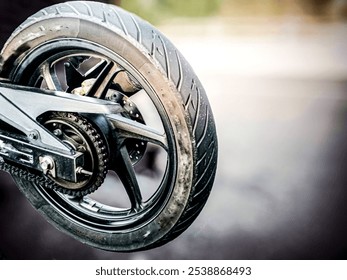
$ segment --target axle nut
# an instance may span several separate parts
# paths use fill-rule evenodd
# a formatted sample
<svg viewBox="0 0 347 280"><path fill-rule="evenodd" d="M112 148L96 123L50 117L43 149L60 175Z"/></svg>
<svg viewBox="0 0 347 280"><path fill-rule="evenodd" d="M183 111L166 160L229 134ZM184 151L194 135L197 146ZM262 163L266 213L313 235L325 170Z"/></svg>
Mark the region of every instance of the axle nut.
<svg viewBox="0 0 347 280"><path fill-rule="evenodd" d="M49 156L43 156L45 157L40 157L39 159L40 163L40 167L41 167L44 174L45 174L49 173L47 172L54 169L54 160Z"/></svg>

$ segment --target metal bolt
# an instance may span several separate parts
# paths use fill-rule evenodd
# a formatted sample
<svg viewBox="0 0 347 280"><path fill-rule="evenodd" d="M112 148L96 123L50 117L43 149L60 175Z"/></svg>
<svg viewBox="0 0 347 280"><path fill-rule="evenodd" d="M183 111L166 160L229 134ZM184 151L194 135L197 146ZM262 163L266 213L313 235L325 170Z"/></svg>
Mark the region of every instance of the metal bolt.
<svg viewBox="0 0 347 280"><path fill-rule="evenodd" d="M92 174L94 173L86 170L85 170L81 167L77 167L76 172L78 174L82 174L90 176L94 175Z"/></svg>
<svg viewBox="0 0 347 280"><path fill-rule="evenodd" d="M44 170L48 170L50 166L48 162L47 161L43 161L42 163L41 161L41 168Z"/></svg>
<svg viewBox="0 0 347 280"><path fill-rule="evenodd" d="M38 132L34 131L33 131L29 133L29 138L33 140L37 140L39 136Z"/></svg>
<svg viewBox="0 0 347 280"><path fill-rule="evenodd" d="M40 167L41 167L44 174L47 174L49 171L54 169L54 160L49 156L39 157L40 163Z"/></svg>
<svg viewBox="0 0 347 280"><path fill-rule="evenodd" d="M61 129L55 129L53 132L54 135L57 136L57 137L62 135L62 133Z"/></svg>

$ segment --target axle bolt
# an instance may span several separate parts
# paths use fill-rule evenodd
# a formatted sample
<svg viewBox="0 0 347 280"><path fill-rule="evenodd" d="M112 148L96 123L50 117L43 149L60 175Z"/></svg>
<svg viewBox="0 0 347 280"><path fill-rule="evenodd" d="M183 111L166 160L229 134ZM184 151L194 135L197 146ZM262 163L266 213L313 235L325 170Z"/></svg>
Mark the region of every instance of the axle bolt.
<svg viewBox="0 0 347 280"><path fill-rule="evenodd" d="M49 156L39 157L40 167L41 167L44 174L46 175L49 171L54 170L54 165L55 167L54 160ZM55 175L53 171L53 174Z"/></svg>

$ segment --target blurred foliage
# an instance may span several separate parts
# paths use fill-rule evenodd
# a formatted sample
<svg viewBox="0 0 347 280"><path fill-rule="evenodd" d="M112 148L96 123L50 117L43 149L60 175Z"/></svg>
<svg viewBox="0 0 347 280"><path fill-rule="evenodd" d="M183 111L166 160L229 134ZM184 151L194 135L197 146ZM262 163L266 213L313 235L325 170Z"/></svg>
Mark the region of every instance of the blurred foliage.
<svg viewBox="0 0 347 280"><path fill-rule="evenodd" d="M321 17L331 16L333 14L347 14L347 0L180 0L121 0L122 7L135 13L153 23L176 17L201 17L217 15L226 16L246 16L250 17L259 16L273 16L297 13Z"/></svg>
<svg viewBox="0 0 347 280"><path fill-rule="evenodd" d="M121 0L121 6L126 9L137 14L142 17L152 22L156 22L164 20L165 18L180 17L201 17L213 15L219 11L220 5L223 0L185 0L181 1L173 0Z"/></svg>
<svg viewBox="0 0 347 280"><path fill-rule="evenodd" d="M327 13L329 9L330 5L335 1L329 0L295 0L296 3L300 5L306 13L313 15L323 15Z"/></svg>
<svg viewBox="0 0 347 280"><path fill-rule="evenodd" d="M222 1L222 2L220 11L221 15L230 16L247 16L270 15L276 15L285 13L286 9L286 5L283 0L260 0L262 1L256 0L232 0L230 1L226 0Z"/></svg>

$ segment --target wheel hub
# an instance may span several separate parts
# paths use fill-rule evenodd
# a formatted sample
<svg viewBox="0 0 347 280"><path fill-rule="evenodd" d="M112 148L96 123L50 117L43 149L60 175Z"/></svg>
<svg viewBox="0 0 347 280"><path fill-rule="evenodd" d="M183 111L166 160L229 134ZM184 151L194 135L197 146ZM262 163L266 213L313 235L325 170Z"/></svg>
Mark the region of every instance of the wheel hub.
<svg viewBox="0 0 347 280"><path fill-rule="evenodd" d="M50 171L54 168L47 159L42 159L42 166L45 167L47 177L57 184L56 190L71 195L81 196L91 193L101 186L106 176L108 159L107 148L105 142L97 131L87 119L76 114L66 113L54 113L44 118L43 124L49 131L53 132L56 137L76 151L84 153L84 166L77 167L77 182L71 182L54 176L54 173ZM55 168L65 168L60 165L54 167Z"/></svg>
<svg viewBox="0 0 347 280"><path fill-rule="evenodd" d="M125 117L142 124L146 124L145 123L144 119L138 107L128 96L139 90L138 86L134 80L130 78L127 72L121 71L112 82L109 90L105 98L107 100L120 104L124 110L122 114ZM132 163L134 165L140 161L143 157L146 151L147 146L147 142L134 139L128 139L126 145L129 156ZM74 88L70 93L82 96L87 95L89 91L92 87L96 80L96 78L90 78L82 81L80 86ZM74 68L74 71L77 71L77 68Z"/></svg>

